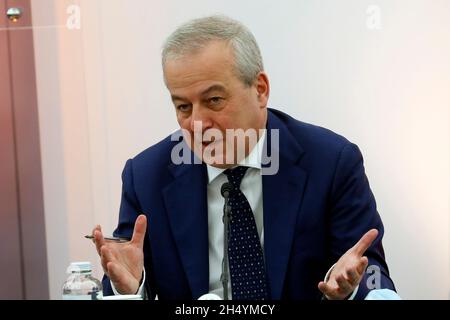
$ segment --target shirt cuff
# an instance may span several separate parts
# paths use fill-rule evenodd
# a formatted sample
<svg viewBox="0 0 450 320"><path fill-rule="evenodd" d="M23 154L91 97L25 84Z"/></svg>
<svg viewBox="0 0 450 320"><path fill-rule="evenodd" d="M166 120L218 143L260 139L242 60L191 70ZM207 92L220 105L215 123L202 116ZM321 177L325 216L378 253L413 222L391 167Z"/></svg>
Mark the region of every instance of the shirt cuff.
<svg viewBox="0 0 450 320"><path fill-rule="evenodd" d="M336 262L328 271L325 276L324 280L325 284L328 280L330 275L336 264ZM349 300L353 300L355 297L359 288L359 283L358 285L354 290L352 294L346 299Z"/></svg>
<svg viewBox="0 0 450 320"><path fill-rule="evenodd" d="M378 289L374 290L371 290L365 298L365 300L402 300L400 296L394 291L389 289Z"/></svg>
<svg viewBox="0 0 450 320"><path fill-rule="evenodd" d="M145 298L144 293L145 295L145 288L144 290L145 281L146 277L145 268L143 268L143 275L142 279L141 284L136 294L136 295L140 295L143 299ZM122 295L116 289L112 281L110 281L112 290L115 296L116 295Z"/></svg>

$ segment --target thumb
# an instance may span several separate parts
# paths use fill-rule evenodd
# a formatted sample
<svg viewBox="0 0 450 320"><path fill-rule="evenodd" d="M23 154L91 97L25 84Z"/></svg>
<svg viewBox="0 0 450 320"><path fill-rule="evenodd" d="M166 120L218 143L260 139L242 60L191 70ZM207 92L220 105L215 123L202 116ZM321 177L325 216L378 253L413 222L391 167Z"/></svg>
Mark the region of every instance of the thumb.
<svg viewBox="0 0 450 320"><path fill-rule="evenodd" d="M137 217L134 228L134 230L131 242L132 244L136 245L142 249L143 247L145 235L147 227L147 220L146 215L142 214Z"/></svg>
<svg viewBox="0 0 450 320"><path fill-rule="evenodd" d="M352 249L358 256L362 257L365 252L376 238L378 235L378 230L374 229L371 229L365 234L363 236L358 242Z"/></svg>

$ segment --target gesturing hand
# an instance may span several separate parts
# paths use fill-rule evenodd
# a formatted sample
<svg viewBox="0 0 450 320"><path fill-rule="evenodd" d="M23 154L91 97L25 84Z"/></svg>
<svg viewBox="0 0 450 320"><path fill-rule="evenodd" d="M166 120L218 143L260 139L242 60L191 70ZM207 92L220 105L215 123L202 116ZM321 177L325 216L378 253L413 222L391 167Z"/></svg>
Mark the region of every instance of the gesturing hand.
<svg viewBox="0 0 450 320"><path fill-rule="evenodd" d="M143 247L146 230L147 222L145 215L140 215L136 220L133 235L131 241L124 243L118 243L105 240L101 231L101 228L98 224L93 230L94 240L98 254L101 258L101 262L104 272L110 279L119 293L124 294L135 294L138 290L142 275L144 262Z"/></svg>
<svg viewBox="0 0 450 320"><path fill-rule="evenodd" d="M332 300L344 299L352 293L361 281L368 263L368 259L363 255L377 237L378 233L377 229L370 229L363 237L338 260L326 282L320 282L318 285L319 290L324 294L327 299Z"/></svg>

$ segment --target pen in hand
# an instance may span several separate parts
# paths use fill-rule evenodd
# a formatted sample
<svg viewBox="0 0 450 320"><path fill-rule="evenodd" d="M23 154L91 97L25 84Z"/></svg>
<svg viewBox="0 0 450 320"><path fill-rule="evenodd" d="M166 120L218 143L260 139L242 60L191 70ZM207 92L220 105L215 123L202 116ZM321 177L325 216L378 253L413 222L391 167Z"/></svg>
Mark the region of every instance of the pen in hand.
<svg viewBox="0 0 450 320"><path fill-rule="evenodd" d="M104 237L105 240L110 241L118 242L121 243L128 242L132 239L127 238L111 237ZM91 235L85 235L85 238L89 239L93 239L95 238Z"/></svg>

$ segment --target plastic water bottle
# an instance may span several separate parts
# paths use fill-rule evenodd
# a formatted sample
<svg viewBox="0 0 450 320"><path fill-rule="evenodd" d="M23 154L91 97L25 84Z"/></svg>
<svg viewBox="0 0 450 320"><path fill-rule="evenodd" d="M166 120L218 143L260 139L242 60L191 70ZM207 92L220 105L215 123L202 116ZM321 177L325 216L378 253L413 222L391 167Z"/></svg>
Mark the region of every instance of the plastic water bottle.
<svg viewBox="0 0 450 320"><path fill-rule="evenodd" d="M92 267L90 262L72 262L68 268L66 272L70 274L63 286L63 292L62 296L63 300L100 300L103 298L102 285L100 281L92 276Z"/></svg>

